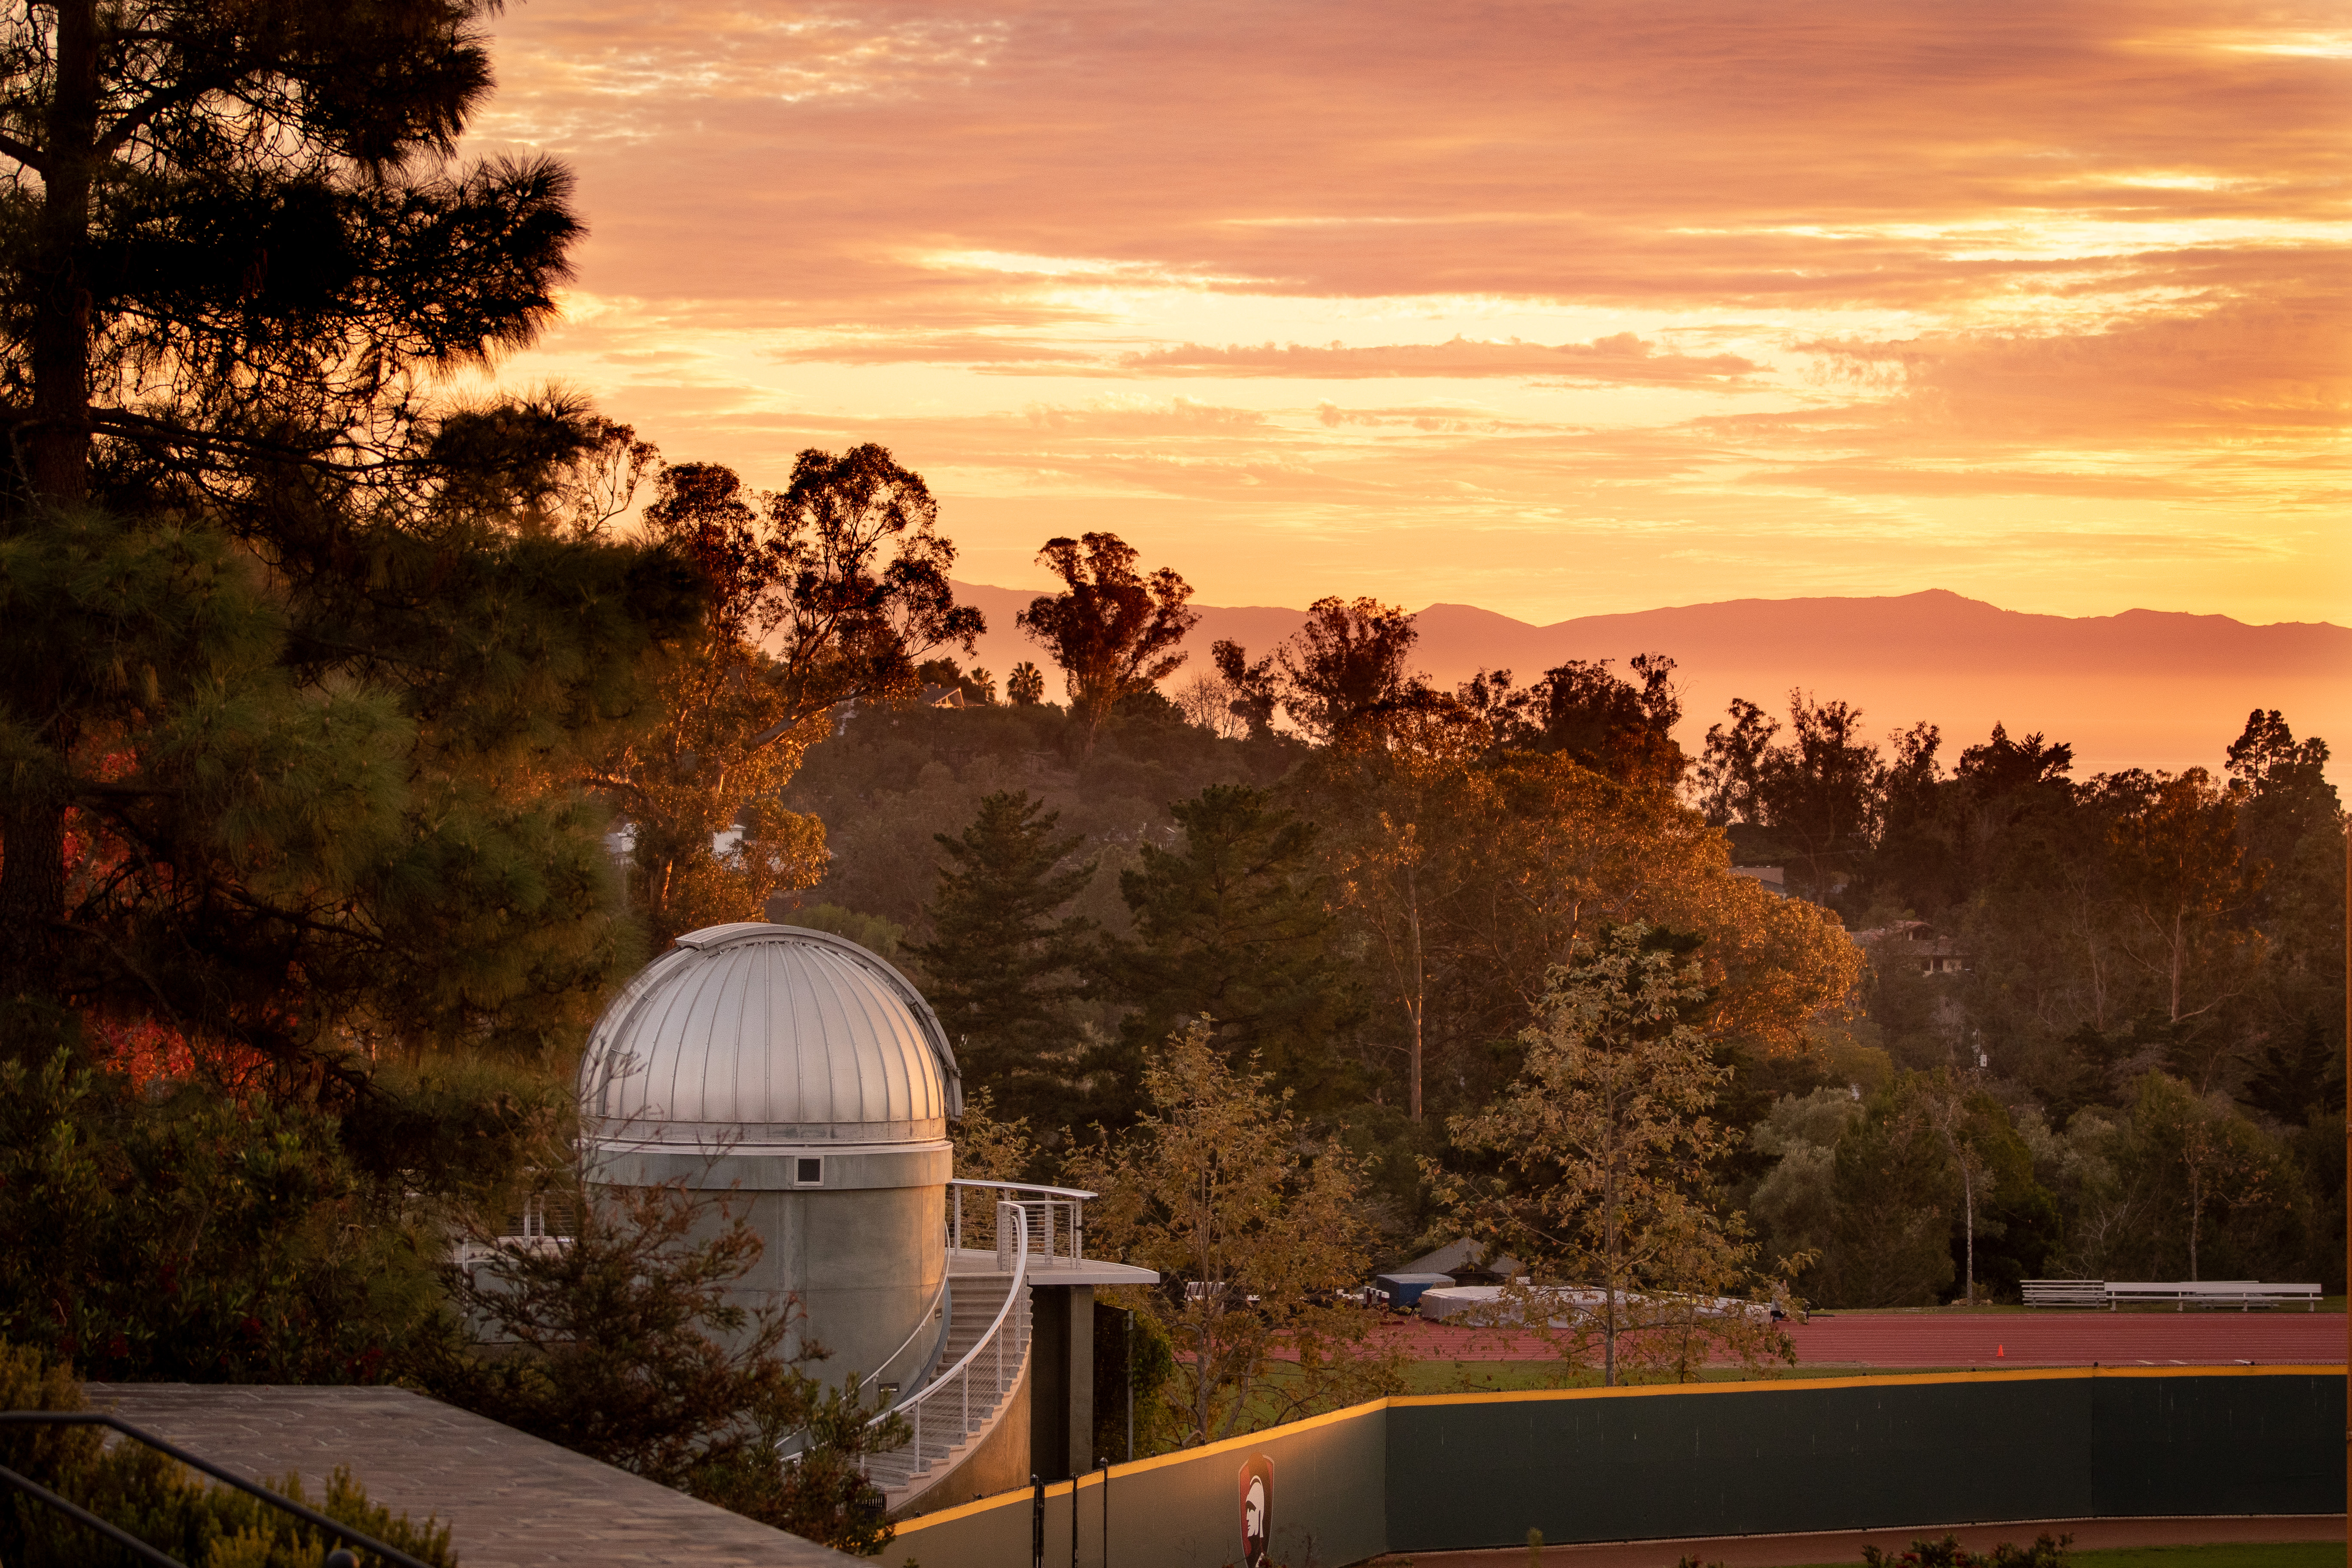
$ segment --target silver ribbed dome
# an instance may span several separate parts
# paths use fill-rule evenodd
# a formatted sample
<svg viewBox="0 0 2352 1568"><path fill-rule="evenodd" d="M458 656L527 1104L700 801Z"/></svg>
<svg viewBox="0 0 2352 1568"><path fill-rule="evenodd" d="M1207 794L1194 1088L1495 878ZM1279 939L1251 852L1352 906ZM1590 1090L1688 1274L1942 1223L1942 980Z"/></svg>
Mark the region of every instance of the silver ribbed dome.
<svg viewBox="0 0 2352 1568"><path fill-rule="evenodd" d="M830 933L767 923L735 923L692 931L638 975L611 1005L593 1032L580 1073L583 1132L603 1143L753 1147L823 1141L872 1142L934 1140L945 1135L945 1118L961 1113L960 1075L948 1040L931 1008L895 968L864 948Z"/></svg>

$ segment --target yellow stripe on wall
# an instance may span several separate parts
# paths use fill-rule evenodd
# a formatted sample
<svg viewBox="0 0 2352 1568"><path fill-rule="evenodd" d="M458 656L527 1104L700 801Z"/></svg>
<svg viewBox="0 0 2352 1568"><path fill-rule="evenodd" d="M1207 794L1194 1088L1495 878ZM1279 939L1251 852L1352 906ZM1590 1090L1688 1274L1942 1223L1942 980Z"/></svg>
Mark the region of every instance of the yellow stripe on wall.
<svg viewBox="0 0 2352 1568"><path fill-rule="evenodd" d="M1109 1468L1108 1477L1118 1479L1218 1455L1240 1451L1393 1409L1474 1404L1502 1405L1573 1400L1721 1395L1818 1390L2120 1378L2242 1377L2346 1375L2345 1363L2242 1366L2141 1366L1994 1369L1976 1371L1595 1388L1517 1390L1475 1393L1387 1396L1286 1425ZM897 1526L899 1537L994 1510L1029 1504L1034 1493L1021 1488L907 1521ZM1044 1494L1050 1499L1101 1484L1105 1473L1097 1469L1076 1479L1047 1484Z"/></svg>

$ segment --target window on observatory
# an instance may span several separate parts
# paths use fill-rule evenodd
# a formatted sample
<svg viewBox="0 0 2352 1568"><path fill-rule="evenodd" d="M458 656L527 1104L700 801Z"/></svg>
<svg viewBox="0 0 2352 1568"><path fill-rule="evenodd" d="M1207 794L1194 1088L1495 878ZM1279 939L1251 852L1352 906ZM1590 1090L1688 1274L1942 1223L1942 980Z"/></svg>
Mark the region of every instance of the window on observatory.
<svg viewBox="0 0 2352 1568"><path fill-rule="evenodd" d="M812 1158L804 1157L795 1159L794 1184L821 1184L823 1177L823 1162L821 1157Z"/></svg>

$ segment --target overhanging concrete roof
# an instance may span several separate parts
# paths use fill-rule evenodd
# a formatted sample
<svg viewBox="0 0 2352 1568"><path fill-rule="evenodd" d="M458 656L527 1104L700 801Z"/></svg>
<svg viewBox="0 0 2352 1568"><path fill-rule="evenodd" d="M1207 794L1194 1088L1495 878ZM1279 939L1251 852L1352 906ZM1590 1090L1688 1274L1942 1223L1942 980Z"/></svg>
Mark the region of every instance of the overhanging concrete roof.
<svg viewBox="0 0 2352 1568"><path fill-rule="evenodd" d="M430 1515L451 1527L453 1546L465 1568L605 1568L688 1563L709 1568L870 1568L870 1563L755 1522L654 1482L413 1392L394 1388L91 1384L84 1387L88 1403L258 1482L299 1472L314 1503L336 1466L347 1466L373 1500L421 1523Z"/></svg>
<svg viewBox="0 0 2352 1568"><path fill-rule="evenodd" d="M1046 1259L1033 1254L1028 1261L1026 1282L1034 1287L1088 1285L1093 1286L1154 1285L1161 1277L1154 1270L1100 1259ZM950 1249L948 1254L950 1277L1000 1275L996 1254L993 1250Z"/></svg>

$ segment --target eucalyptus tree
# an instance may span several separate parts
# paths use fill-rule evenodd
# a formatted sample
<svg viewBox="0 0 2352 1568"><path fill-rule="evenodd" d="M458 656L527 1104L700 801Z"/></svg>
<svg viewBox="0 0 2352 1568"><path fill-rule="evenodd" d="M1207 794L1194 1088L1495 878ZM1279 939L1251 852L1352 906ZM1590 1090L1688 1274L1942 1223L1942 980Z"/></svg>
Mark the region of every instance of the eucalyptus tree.
<svg viewBox="0 0 2352 1568"><path fill-rule="evenodd" d="M1113 533L1090 531L1078 538L1050 539L1037 558L1066 583L1062 594L1039 596L1015 616L1018 626L1047 650L1065 673L1072 715L1081 724L1089 755L1102 721L1119 700L1149 690L1182 664L1187 655L1175 649L1200 617L1186 606L1193 590L1172 568L1162 567L1146 575L1137 570L1138 552Z"/></svg>
<svg viewBox="0 0 2352 1568"><path fill-rule="evenodd" d="M782 492L751 492L730 468L690 463L663 468L645 526L692 568L702 593L700 623L661 660L656 680L661 722L630 734L589 775L631 824L633 894L658 940L719 921L757 919L771 892L814 883L826 868L822 822L782 807L779 798L809 747L833 732L844 704L874 707L910 696L919 686L918 658L943 642L970 647L984 625L978 610L955 605L948 574L955 550L936 530L937 507L922 479L870 442L838 455L802 451ZM735 830L733 848L713 847Z"/></svg>

